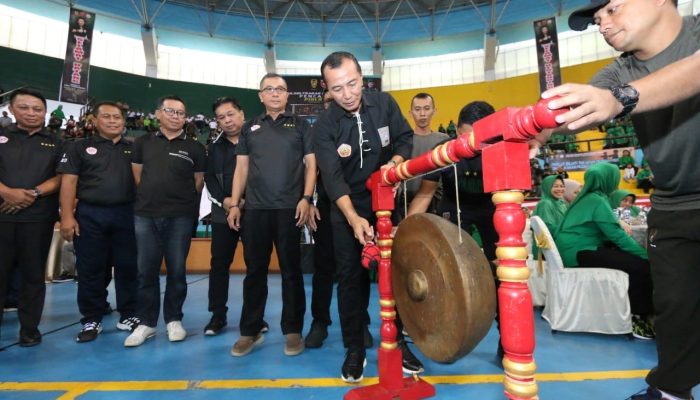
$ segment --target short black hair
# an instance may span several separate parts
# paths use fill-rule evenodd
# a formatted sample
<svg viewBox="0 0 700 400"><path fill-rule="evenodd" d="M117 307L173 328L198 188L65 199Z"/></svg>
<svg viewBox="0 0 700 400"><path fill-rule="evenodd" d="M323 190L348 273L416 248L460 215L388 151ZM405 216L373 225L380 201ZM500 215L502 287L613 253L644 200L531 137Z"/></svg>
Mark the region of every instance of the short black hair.
<svg viewBox="0 0 700 400"><path fill-rule="evenodd" d="M111 101L101 101L92 107L92 111L91 112L95 117L99 111L100 107L105 106L110 106L114 107L118 109L122 115L122 117L125 117L125 111L120 107L118 103Z"/></svg>
<svg viewBox="0 0 700 400"><path fill-rule="evenodd" d="M415 99L431 99L434 108L436 105L435 100L431 94L425 92L421 92L413 96L413 97L411 101L411 108L413 105L413 103Z"/></svg>
<svg viewBox="0 0 700 400"><path fill-rule="evenodd" d="M461 110L459 114L458 121L458 126L465 124L473 125L477 121L495 112L494 107L488 103L484 101L474 101L464 106Z"/></svg>
<svg viewBox="0 0 700 400"><path fill-rule="evenodd" d="M220 97L216 99L212 105L212 111L215 115L217 108L224 104L230 104L235 108L240 111L244 111L243 110L240 104L237 99L231 97L223 96L225 97Z"/></svg>
<svg viewBox="0 0 700 400"><path fill-rule="evenodd" d="M286 86L287 84L287 83L283 76L280 75L276 73L267 73L261 78L260 83L260 90L264 89L263 88L263 84L264 80L272 78L278 78L282 79L285 83Z"/></svg>
<svg viewBox="0 0 700 400"><path fill-rule="evenodd" d="M157 104L157 108L160 109L163 107L165 101L168 100L172 100L181 102L185 107L186 109L186 104L184 100L178 96L174 95L166 95L159 98Z"/></svg>
<svg viewBox="0 0 700 400"><path fill-rule="evenodd" d="M331 69L335 69L339 67L342 63L344 59L349 59L353 61L357 69L357 71L361 76L362 71L359 63L355 56L351 53L343 51L338 51L330 54L325 58L320 67L322 77L325 81L324 70L327 66Z"/></svg>
<svg viewBox="0 0 700 400"><path fill-rule="evenodd" d="M42 101L45 108L47 107L47 103L46 99L43 94L41 94L38 90L31 88L23 87L25 88L20 88L15 90L10 96L10 104L13 104L16 97L20 95L24 95L31 96L37 98Z"/></svg>

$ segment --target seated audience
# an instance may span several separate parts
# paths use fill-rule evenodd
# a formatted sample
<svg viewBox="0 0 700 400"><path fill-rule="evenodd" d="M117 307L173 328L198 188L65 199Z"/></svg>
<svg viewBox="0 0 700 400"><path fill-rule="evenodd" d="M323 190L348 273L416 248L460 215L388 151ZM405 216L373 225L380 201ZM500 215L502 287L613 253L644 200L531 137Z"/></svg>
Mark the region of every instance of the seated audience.
<svg viewBox="0 0 700 400"><path fill-rule="evenodd" d="M581 184L577 181L573 179L568 179L564 179L565 184L565 188L564 199L569 205L572 203L579 193L581 189Z"/></svg>
<svg viewBox="0 0 700 400"><path fill-rule="evenodd" d="M636 195L629 191L624 189L618 189L610 194L610 204L613 210L614 209L620 208L624 210L629 210L629 215L632 217L636 217L639 215L640 209L634 205L636 200Z"/></svg>
<svg viewBox="0 0 700 400"><path fill-rule="evenodd" d="M566 213L555 237L556 244L566 268L583 268L602 267L625 271L629 277L629 287L628 291L633 319L633 336L648 339L655 337L649 318L653 314L651 274L646 250L634 241L622 228L613 214L608 197L618 186L620 179L619 171L614 165L607 163L598 163L589 168L584 175L585 185Z"/></svg>
<svg viewBox="0 0 700 400"><path fill-rule="evenodd" d="M543 221L551 233L554 234L558 228L568 207L567 202L563 199L565 191L565 183L563 177L556 175L550 175L543 179L542 184L542 196L535 209L532 215L540 217Z"/></svg>
<svg viewBox="0 0 700 400"><path fill-rule="evenodd" d="M636 177L637 183L637 188L643 189L645 193L649 193L650 189L655 187L653 182L654 176L650 169L648 164L643 164Z"/></svg>

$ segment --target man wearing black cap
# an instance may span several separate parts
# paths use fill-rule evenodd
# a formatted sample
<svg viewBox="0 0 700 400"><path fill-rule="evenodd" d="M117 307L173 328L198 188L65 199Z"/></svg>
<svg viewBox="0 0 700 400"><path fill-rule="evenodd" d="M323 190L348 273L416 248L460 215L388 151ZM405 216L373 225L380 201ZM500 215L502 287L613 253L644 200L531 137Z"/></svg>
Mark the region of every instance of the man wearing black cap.
<svg viewBox="0 0 700 400"><path fill-rule="evenodd" d="M648 250L653 281L658 364L646 377L650 387L643 393L633 395L631 399L690 399L693 387L700 384L700 274L700 165L697 161L700 145L697 135L700 130L700 81L697 77L700 70L700 16L680 17L675 0L597 0L570 15L569 24L574 30L581 30L594 23L608 44L623 54L593 77L589 85L566 84L542 93L544 98L562 96L548 104L551 109L573 107L556 119L573 132L630 113L640 144L656 178L657 188L652 197L652 211L648 216L649 234Z"/></svg>

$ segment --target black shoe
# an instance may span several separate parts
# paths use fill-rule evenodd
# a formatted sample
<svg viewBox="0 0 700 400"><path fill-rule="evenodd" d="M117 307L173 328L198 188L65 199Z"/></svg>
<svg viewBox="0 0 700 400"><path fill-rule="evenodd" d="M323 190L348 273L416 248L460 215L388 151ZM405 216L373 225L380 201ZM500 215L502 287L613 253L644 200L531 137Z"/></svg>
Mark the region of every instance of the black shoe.
<svg viewBox="0 0 700 400"><path fill-rule="evenodd" d="M419 374L424 371L424 367L420 360L413 354L409 348L407 343L405 340L401 340L398 345L399 349L401 350L402 356L402 362L403 372L407 374Z"/></svg>
<svg viewBox="0 0 700 400"><path fill-rule="evenodd" d="M344 382L351 383L355 383L360 382L363 378L363 371L366 364L366 356L364 350L348 350L346 354L345 360L342 366L341 374L341 378Z"/></svg>
<svg viewBox="0 0 700 400"><path fill-rule="evenodd" d="M67 282L75 280L75 276L67 272L62 272L58 278L54 278L51 282L58 283Z"/></svg>
<svg viewBox="0 0 700 400"><path fill-rule="evenodd" d="M374 344L372 335L371 335L368 324L364 328L363 335L363 339L365 349L372 348Z"/></svg>
<svg viewBox="0 0 700 400"><path fill-rule="evenodd" d="M35 346L41 343L42 339L41 333L36 329L30 331L20 330L20 338L19 345L22 347L30 347Z"/></svg>
<svg viewBox="0 0 700 400"><path fill-rule="evenodd" d="M263 326L260 331L260 333L265 333L269 331L269 324L265 321L263 319Z"/></svg>
<svg viewBox="0 0 700 400"><path fill-rule="evenodd" d="M116 326L118 330L133 332L136 328L141 322L139 318L133 316L131 317L124 318L119 321Z"/></svg>
<svg viewBox="0 0 700 400"><path fill-rule="evenodd" d="M212 317L210 321L204 329L204 334L207 336L214 336L219 334L227 325L227 320L217 317Z"/></svg>
<svg viewBox="0 0 700 400"><path fill-rule="evenodd" d="M102 327L101 323L97 322L88 322L83 324L83 328L76 337L76 341L79 343L83 343L92 341L96 339L98 335L102 331Z"/></svg>
<svg viewBox="0 0 700 400"><path fill-rule="evenodd" d="M313 321L312 325L310 330L306 336L305 341L305 348L318 348L322 346L323 342L328 335L327 329L327 325L319 321Z"/></svg>

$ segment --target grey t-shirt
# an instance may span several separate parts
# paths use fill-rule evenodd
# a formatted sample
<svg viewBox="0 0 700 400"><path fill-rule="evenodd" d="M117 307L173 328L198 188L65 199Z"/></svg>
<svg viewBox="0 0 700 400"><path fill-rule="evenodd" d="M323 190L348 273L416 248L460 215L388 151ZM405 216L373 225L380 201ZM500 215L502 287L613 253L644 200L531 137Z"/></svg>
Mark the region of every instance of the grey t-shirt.
<svg viewBox="0 0 700 400"><path fill-rule="evenodd" d="M428 135L422 135L414 134L413 139L413 143L412 158L413 158L426 152L433 149L437 144L450 138L449 136L440 132L432 132ZM407 182L406 185L408 196L408 202L410 202L420 188L421 178L416 178Z"/></svg>
<svg viewBox="0 0 700 400"><path fill-rule="evenodd" d="M692 98L663 109L633 115L632 120L641 146L654 174L654 182L656 189L652 197L652 202L655 208L668 211L700 209L700 136L700 94ZM627 53L623 54L612 63L597 73L590 82L593 86L605 88L639 79L674 62L694 54L700 49L700 15L684 17L682 28L677 38L663 51L651 59L642 61Z"/></svg>

